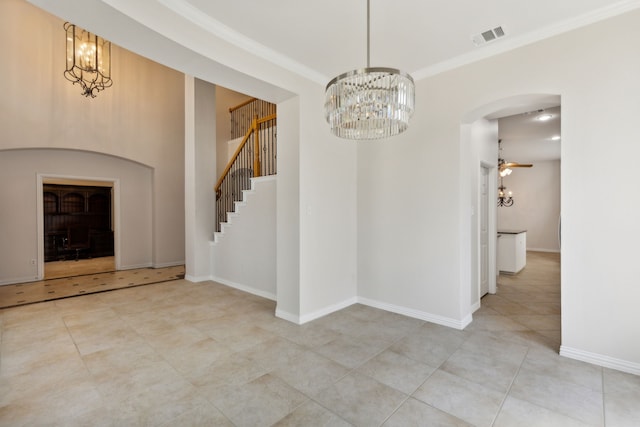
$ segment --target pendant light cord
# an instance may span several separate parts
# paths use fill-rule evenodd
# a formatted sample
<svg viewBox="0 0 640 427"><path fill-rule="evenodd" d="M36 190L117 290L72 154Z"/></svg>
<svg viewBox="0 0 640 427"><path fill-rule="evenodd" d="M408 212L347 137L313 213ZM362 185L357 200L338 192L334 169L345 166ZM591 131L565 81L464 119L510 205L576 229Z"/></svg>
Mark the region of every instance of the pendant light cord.
<svg viewBox="0 0 640 427"><path fill-rule="evenodd" d="M370 68L370 0L367 0L367 68Z"/></svg>

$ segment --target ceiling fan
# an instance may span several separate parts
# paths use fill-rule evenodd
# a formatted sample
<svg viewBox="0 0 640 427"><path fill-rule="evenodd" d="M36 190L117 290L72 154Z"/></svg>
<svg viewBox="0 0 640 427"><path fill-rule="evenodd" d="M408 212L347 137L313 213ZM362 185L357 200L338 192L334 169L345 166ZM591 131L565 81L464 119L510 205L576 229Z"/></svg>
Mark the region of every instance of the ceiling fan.
<svg viewBox="0 0 640 427"><path fill-rule="evenodd" d="M499 139L499 154L498 163L499 173L501 177L503 177L511 174L513 168L519 168L517 167L525 168L529 168L533 166L532 164L523 164L515 162L506 162L501 156L502 149L501 144L501 139Z"/></svg>

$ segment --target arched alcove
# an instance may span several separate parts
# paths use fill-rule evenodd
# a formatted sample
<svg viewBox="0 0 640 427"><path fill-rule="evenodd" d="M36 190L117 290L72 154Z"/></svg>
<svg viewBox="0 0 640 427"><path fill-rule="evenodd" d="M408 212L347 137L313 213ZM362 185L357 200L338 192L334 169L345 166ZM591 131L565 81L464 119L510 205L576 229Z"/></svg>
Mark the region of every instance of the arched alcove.
<svg viewBox="0 0 640 427"><path fill-rule="evenodd" d="M114 189L114 216L116 267L121 269L153 266L153 211L154 169L140 163L109 155L87 151L43 148L3 150L0 159L0 176L7 184L0 189L0 197L3 201L3 237L0 241L0 270L3 274L0 278L0 283L16 283L42 279L44 270L44 250L43 217L45 209L52 209L56 202L50 195L44 196L42 182L48 179L110 182ZM78 203L74 203L72 209L77 208Z"/></svg>

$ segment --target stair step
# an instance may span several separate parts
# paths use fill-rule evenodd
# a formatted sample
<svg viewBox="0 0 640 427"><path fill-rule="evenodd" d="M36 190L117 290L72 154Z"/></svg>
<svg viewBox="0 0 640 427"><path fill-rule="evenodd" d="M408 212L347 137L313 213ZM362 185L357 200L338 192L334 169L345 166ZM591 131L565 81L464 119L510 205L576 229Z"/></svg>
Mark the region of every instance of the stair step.
<svg viewBox="0 0 640 427"><path fill-rule="evenodd" d="M220 241L224 234L226 228L231 227L234 218L238 217L240 208L247 205L247 199L251 197L251 195L256 193L256 182L259 182L260 179L265 177L260 177L256 178L251 178L251 188L246 190L242 190L242 200L234 201L234 211L226 213L226 221L220 223L220 231L214 232L214 243Z"/></svg>

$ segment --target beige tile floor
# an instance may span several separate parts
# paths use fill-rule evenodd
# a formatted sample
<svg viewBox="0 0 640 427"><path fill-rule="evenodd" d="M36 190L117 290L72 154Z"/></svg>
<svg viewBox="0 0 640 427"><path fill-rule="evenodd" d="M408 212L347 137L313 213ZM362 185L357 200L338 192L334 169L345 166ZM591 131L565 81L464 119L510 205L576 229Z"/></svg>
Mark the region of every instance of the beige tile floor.
<svg viewBox="0 0 640 427"><path fill-rule="evenodd" d="M173 280L184 277L184 265L161 268L144 268L129 270L114 271L108 270L94 274L87 274L88 271L101 271L105 264L98 259L91 260L69 261L63 261L53 269L57 274L55 278L40 281L0 286L0 308L9 307L88 294ZM70 276L64 275L64 271L70 274ZM73 266L69 268L66 264Z"/></svg>
<svg viewBox="0 0 640 427"><path fill-rule="evenodd" d="M530 253L527 269L514 277L501 277L498 294L485 297L473 323L463 332L360 305L355 305L300 327L274 317L275 303L211 282L196 284L180 280L22 306L0 310L0 425L5 426L464 426L640 426L640 377L559 357L559 267L557 256Z"/></svg>

